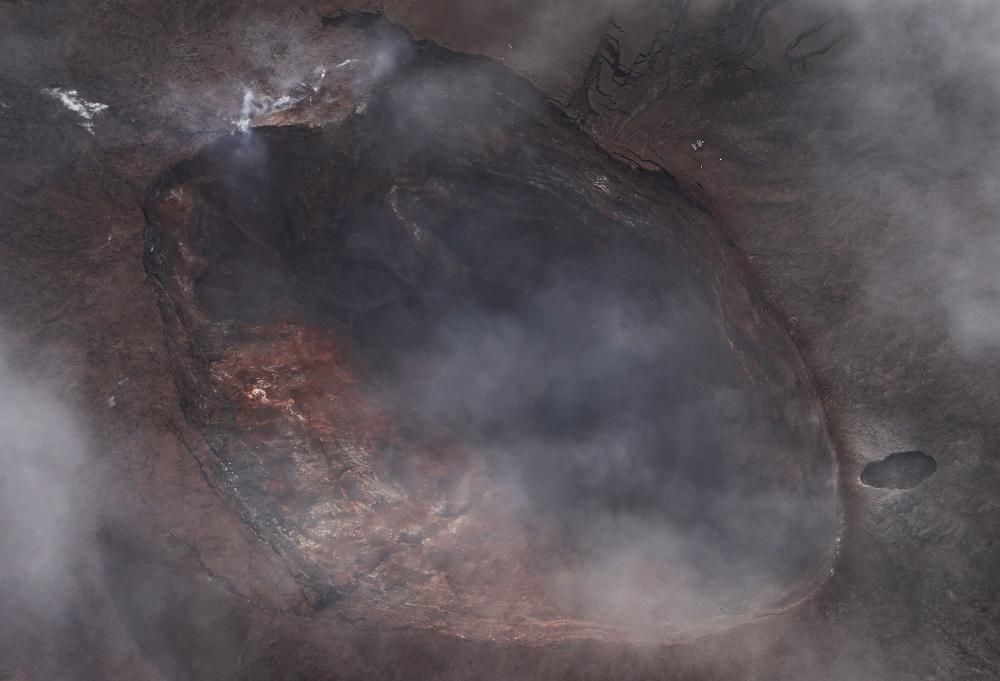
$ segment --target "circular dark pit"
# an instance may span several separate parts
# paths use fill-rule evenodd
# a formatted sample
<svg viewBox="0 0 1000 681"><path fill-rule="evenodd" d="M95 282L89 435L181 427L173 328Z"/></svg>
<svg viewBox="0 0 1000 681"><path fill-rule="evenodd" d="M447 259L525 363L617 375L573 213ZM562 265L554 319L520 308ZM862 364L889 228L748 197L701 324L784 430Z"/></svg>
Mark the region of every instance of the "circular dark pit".
<svg viewBox="0 0 1000 681"><path fill-rule="evenodd" d="M316 594L316 607L361 609L373 620L442 630L469 637L544 641L574 636L666 641L710 632L796 603L825 577L838 524L832 455L818 401L795 347L750 291L741 264L705 213L667 181L623 170L550 111L528 86L498 68L426 51L416 55L407 75L371 98L364 114L322 129L271 128L225 139L169 170L149 192L147 269L158 284L183 405L217 456L217 484L245 510L245 517Z"/></svg>

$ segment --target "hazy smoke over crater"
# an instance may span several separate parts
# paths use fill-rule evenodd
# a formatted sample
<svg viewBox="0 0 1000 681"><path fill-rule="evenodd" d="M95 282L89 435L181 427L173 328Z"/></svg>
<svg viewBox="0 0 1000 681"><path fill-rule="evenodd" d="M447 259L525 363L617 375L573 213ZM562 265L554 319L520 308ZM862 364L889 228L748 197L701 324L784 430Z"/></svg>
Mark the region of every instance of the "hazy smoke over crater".
<svg viewBox="0 0 1000 681"><path fill-rule="evenodd" d="M486 454L496 477L516 485L526 503L525 514L555 519L567 544L576 544L580 565L564 565L557 589L586 616L682 623L689 617L744 611L760 583L789 581L821 563L835 531L827 466L821 438L822 418L798 387L778 396L750 383L739 355L720 327L718 296L694 263L715 255L691 244L688 258L670 241L688 233L687 217L659 212L637 193L627 202L613 203L602 194L623 190L633 180L618 174L590 198L602 208L569 198L565 185L596 170L550 152L528 135L515 146L503 142L519 128L537 125L536 112L491 82L488 69L445 65L419 72L370 104L370 120L357 122L361 140L380 139L374 162L388 156L385 195L371 191L356 205L351 198L300 250L301 263L327 278L322 287L310 283L310 296L347 318L362 350L378 368L374 381L415 434L443 429ZM660 621L638 608L648 591L665 594L657 579L676 584L674 613ZM434 119L458 105L463 113L445 132ZM782 352L762 344L741 352Z"/></svg>
<svg viewBox="0 0 1000 681"><path fill-rule="evenodd" d="M789 578L811 563L831 539L829 510L820 498L791 486L784 492L760 481L782 476L772 457L807 457L804 443L788 441L764 422L754 390L723 378L725 362L706 337L709 333L692 300L650 290L655 303L636 295L622 271L600 272L594 269L558 278L541 291L502 311L464 305L435 324L428 341L398 365L388 388L403 409L426 427L445 428L486 451L495 476L516 486L523 496L526 516L555 517L565 541L575 546L577 557L559 567L554 585L560 605L581 616L638 627L683 626L707 617L744 612L760 585ZM806 418L812 406L791 401L786 407L793 420Z"/></svg>

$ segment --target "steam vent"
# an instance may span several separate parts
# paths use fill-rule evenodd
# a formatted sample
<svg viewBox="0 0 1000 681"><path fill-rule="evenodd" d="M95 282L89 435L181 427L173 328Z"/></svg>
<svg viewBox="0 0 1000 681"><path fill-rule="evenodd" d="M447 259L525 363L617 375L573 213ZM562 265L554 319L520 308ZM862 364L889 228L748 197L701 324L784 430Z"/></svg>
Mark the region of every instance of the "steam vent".
<svg viewBox="0 0 1000 681"><path fill-rule="evenodd" d="M6 403L0 414L0 681L46 680L773 681L987 680L1000 678L1000 283L1000 160L1000 9L985 0L665 0L186 2L13 2L0 5L0 383Z"/></svg>

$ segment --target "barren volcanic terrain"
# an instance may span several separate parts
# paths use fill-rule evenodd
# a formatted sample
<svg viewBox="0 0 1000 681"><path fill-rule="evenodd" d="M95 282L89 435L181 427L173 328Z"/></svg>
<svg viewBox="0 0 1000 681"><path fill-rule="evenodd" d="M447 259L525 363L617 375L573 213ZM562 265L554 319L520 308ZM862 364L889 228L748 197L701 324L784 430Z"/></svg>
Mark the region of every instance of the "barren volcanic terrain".
<svg viewBox="0 0 1000 681"><path fill-rule="evenodd" d="M0 679L235 679L759 680L994 679L1000 672L998 385L1000 316L995 145L1000 14L986 3L710 0L401 2L44 2L0 4L0 383L4 396L0 469Z"/></svg>

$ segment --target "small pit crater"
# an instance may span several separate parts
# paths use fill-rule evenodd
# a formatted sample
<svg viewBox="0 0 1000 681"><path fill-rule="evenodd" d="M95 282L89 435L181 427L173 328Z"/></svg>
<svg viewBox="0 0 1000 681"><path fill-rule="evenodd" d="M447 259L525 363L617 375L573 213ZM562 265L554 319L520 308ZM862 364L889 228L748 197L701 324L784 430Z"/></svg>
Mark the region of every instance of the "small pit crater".
<svg viewBox="0 0 1000 681"><path fill-rule="evenodd" d="M937 462L933 457L921 451L914 451L894 452L880 460L868 463L864 468L860 477L862 483L870 487L890 489L913 489L936 472Z"/></svg>

